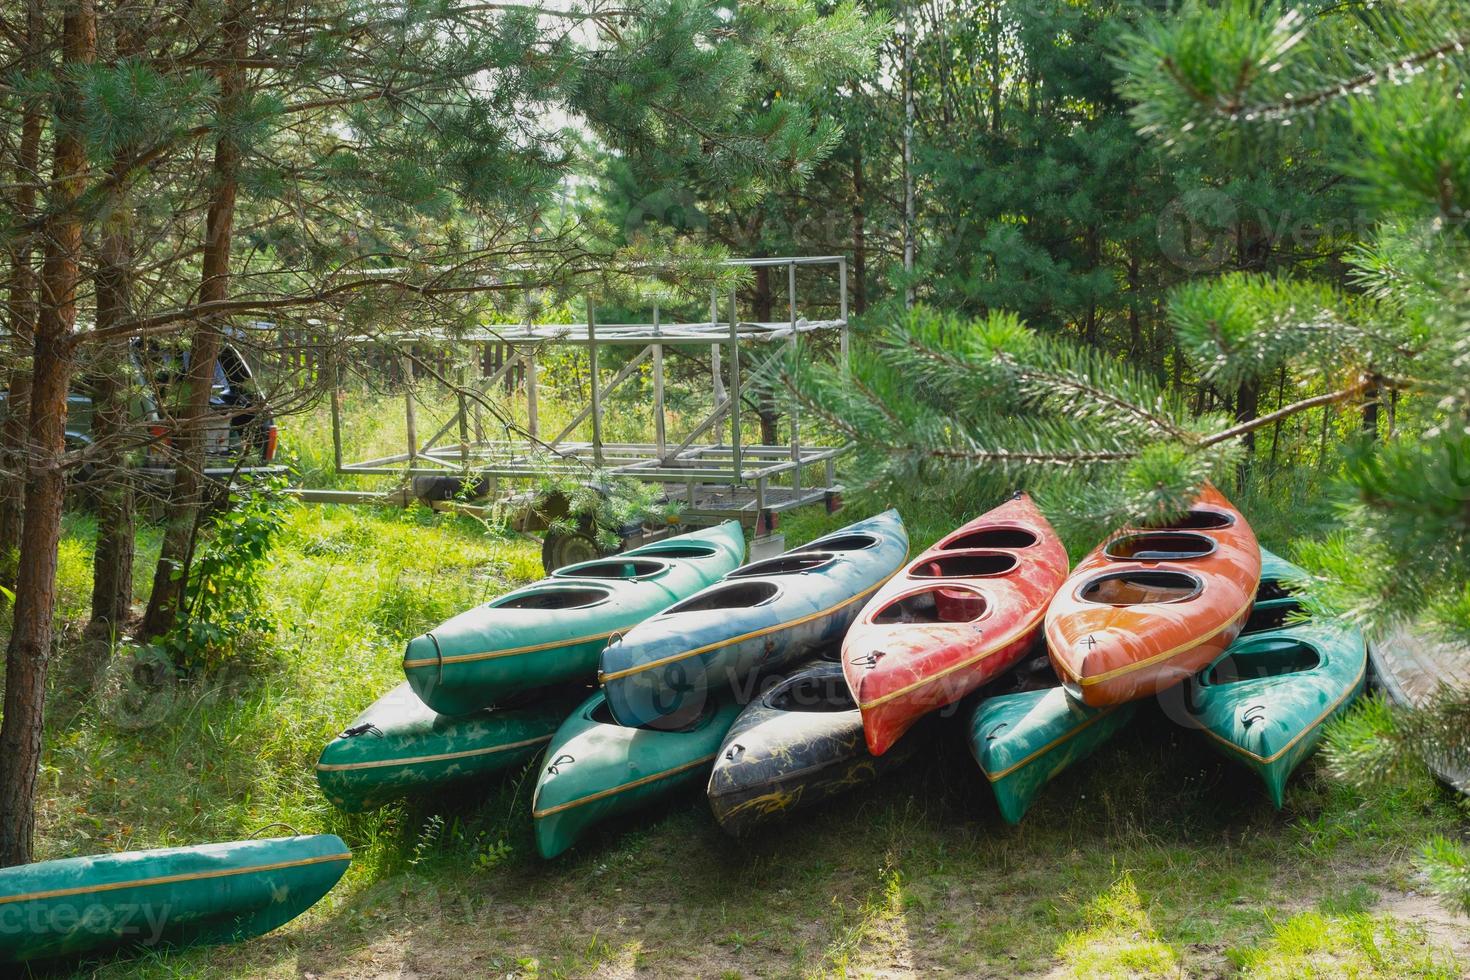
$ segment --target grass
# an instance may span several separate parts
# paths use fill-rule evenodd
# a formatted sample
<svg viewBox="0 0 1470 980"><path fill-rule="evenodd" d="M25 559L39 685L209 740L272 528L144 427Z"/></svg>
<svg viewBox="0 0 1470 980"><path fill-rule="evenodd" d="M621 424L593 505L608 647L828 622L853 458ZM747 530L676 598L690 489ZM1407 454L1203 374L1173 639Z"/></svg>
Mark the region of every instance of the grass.
<svg viewBox="0 0 1470 980"><path fill-rule="evenodd" d="M1443 938L1392 914L1392 900L1421 886L1412 861L1423 839L1464 834L1455 801L1427 782L1369 799L1331 782L1310 763L1294 778L1279 814L1255 780L1147 706L1121 738L1047 787L1021 827L1005 826L951 719L914 762L885 782L742 843L721 836L696 792L661 809L606 826L554 863L536 859L528 814L535 767L483 786L349 817L326 805L313 782L312 764L322 744L401 677L398 662L405 638L540 572L537 544L466 519L413 510L293 507L273 557L264 600L278 629L213 677L150 692L131 683L130 657L89 652L69 626L54 674L39 821L41 858L245 837L275 822L342 835L356 855L346 879L310 913L275 934L237 946L117 957L81 964L78 974L103 978L354 977L379 975L564 977L641 972L651 975L790 976L944 973L1009 976L1056 971L1071 975L1447 976L1465 968ZM58 613L70 623L83 614L90 588L91 521L68 517ZM918 548L952 524L943 504L899 500ZM839 516L807 511L784 520L788 544L808 539L872 509L861 502ZM157 550L156 531L144 529L139 550Z"/></svg>

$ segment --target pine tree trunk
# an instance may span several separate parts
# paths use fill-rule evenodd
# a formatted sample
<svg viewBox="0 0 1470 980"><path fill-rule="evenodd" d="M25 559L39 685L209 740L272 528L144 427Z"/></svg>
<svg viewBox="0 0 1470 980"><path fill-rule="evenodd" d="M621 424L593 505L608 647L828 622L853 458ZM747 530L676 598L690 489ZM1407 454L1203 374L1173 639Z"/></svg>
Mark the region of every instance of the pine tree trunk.
<svg viewBox="0 0 1470 980"><path fill-rule="evenodd" d="M131 614L132 581L135 552L134 493L125 447L130 435L127 410L128 394L125 378L119 375L128 355L125 350L117 354L121 364L104 364L92 377L94 447L100 452L96 474L98 483L97 510L98 531L94 560L94 577L89 634L102 637L112 636ZM104 286L98 277L99 326L103 324Z"/></svg>
<svg viewBox="0 0 1470 980"><path fill-rule="evenodd" d="M126 450L130 430L128 415L128 378L129 352L125 344L101 353L98 368L92 375L93 420L92 431L97 458L96 475L98 490L98 533L95 552L91 620L87 632L104 637L111 634L128 619L131 607L134 554L134 494ZM106 329L128 316L131 251L121 214L112 214L99 247L99 266L96 274L97 326Z"/></svg>
<svg viewBox="0 0 1470 980"><path fill-rule="evenodd" d="M853 275L852 286L853 312L860 315L865 312L867 307L866 278L867 253L864 202L865 190L861 147L854 152L852 180L854 199L852 212L853 234Z"/></svg>
<svg viewBox="0 0 1470 980"><path fill-rule="evenodd" d="M37 318L36 276L32 264L34 242L31 235L22 235L11 247L7 300L7 322L22 361L10 371L5 421L0 427L0 537L0 583L14 589L16 569L13 562L19 551L23 516L23 497L28 467L26 448L29 424L31 384L30 358ZM16 159L13 205L16 220L27 221L34 218L43 123L43 105L36 99L25 104ZM32 55L43 47L45 24L38 0L27 3L27 47Z"/></svg>
<svg viewBox="0 0 1470 980"><path fill-rule="evenodd" d="M164 538L141 631L150 638L167 632L174 626L187 583L188 565L203 500L206 432L215 366L222 340L223 319L206 315L195 330L184 380L185 396L174 434L175 477L168 507ZM227 299L231 246L241 155L241 150L227 120L241 109L245 94L244 71L239 66L245 55L247 35L241 6L233 6L222 27L226 53L225 65L217 74L220 91L220 115L223 122L216 144L202 258L201 305Z"/></svg>
<svg viewBox="0 0 1470 980"><path fill-rule="evenodd" d="M1381 390L1379 385L1375 382L1365 388L1361 410L1361 430L1370 441L1377 442L1379 434L1379 425Z"/></svg>
<svg viewBox="0 0 1470 980"><path fill-rule="evenodd" d="M12 631L7 657L4 715L0 730L0 867L28 863L32 858L35 789L42 747L46 677L52 641L56 575L64 486L65 422L73 355L77 284L83 230L77 207L88 162L76 118L81 99L73 93L59 101L57 134L49 215L43 230L44 251L38 320L35 337L29 448L33 464L24 495L25 508ZM92 0L75 0L64 15L62 53L64 69L91 63L96 53L96 17Z"/></svg>
<svg viewBox="0 0 1470 980"><path fill-rule="evenodd" d="M89 635L110 639L130 616L135 543L133 484L127 454L130 431L128 406L131 394L131 352L126 341L99 354L92 376L93 420L93 447L99 454L96 464L98 529L94 558L94 578ZM97 326L103 330L113 328L131 314L132 258L131 217L121 190L110 192L102 223L95 280ZM121 16L115 16L114 50L119 58L135 55L139 50L137 31ZM110 176L119 176L132 147L116 153Z"/></svg>

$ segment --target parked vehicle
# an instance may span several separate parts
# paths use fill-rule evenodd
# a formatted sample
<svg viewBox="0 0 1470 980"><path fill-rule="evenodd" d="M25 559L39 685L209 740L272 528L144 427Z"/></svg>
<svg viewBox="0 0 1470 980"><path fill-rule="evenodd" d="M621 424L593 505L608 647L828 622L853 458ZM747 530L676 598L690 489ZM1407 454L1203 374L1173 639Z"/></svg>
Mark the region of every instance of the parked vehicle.
<svg viewBox="0 0 1470 980"><path fill-rule="evenodd" d="M215 366L210 413L205 429L206 477L226 480L232 476L281 472L284 468L274 464L280 430L248 364L235 344L223 344ZM147 443L131 460L146 482L167 483L172 477L175 463L169 451L173 439L170 424L160 406L168 403L171 388L187 371L188 357L158 350L141 341L133 343L128 350L129 419L138 426L140 440L146 431ZM94 443L94 407L89 377L79 373L68 396L66 439L69 450L82 450ZM0 392L0 418L8 410L8 392ZM84 481L92 469L84 465L80 471Z"/></svg>

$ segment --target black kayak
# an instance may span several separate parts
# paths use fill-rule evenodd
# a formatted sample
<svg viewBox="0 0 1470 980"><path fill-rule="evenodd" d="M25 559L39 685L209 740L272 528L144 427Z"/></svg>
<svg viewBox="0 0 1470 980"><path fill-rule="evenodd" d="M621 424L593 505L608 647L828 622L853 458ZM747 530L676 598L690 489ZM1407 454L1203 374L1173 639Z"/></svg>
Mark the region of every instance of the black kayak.
<svg viewBox="0 0 1470 980"><path fill-rule="evenodd" d="M839 663L823 661L795 673L746 706L729 731L717 755L707 789L711 810L722 829L733 836L742 836L797 809L809 807L872 780L908 760L924 734L918 729L904 736L892 749L878 758L871 755L866 746L860 712L852 698Z"/></svg>

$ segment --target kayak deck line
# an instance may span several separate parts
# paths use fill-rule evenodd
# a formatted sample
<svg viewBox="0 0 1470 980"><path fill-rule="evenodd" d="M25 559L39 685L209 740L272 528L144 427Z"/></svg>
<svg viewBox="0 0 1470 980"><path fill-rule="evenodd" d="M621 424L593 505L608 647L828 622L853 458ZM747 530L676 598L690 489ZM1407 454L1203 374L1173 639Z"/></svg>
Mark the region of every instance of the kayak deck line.
<svg viewBox="0 0 1470 980"><path fill-rule="evenodd" d="M0 904L28 901L36 901L139 887L153 886L198 880L204 880L343 861L351 862L352 856L351 852L347 852L254 866L234 868L226 868L161 876L152 878L59 889L0 897Z"/></svg>
<svg viewBox="0 0 1470 980"><path fill-rule="evenodd" d="M622 784L542 810L533 809L532 815L534 819L545 817L652 783L713 761L720 753L717 751L687 763Z"/></svg>
<svg viewBox="0 0 1470 980"><path fill-rule="evenodd" d="M492 754L522 748L550 740L555 735L553 733L511 743L484 748L421 756L368 761L353 763L330 764L318 762L316 766L317 771L330 772L392 767L453 760Z"/></svg>
<svg viewBox="0 0 1470 980"><path fill-rule="evenodd" d="M1192 649L1212 639L1231 626L1247 612L1254 603L1260 580L1259 576L1249 591L1249 597L1242 607L1217 628L1208 633L1190 640L1171 649L1142 660L1127 664L1096 675L1082 677L1077 674L1068 659L1064 657L1056 658L1070 678L1082 686L1092 686L1152 665Z"/></svg>
<svg viewBox="0 0 1470 980"><path fill-rule="evenodd" d="M735 644L799 626L828 615L867 597L887 583L894 576L890 575L869 588L834 605L799 618L722 640L694 649L654 660L647 663L606 674L599 672L598 679L600 684L677 662Z"/></svg>
<svg viewBox="0 0 1470 980"><path fill-rule="evenodd" d="M407 670L456 663L484 660L544 651L560 647L607 640L617 631L612 631L501 650L493 650L431 658L405 659L402 666Z"/></svg>
<svg viewBox="0 0 1470 980"><path fill-rule="evenodd" d="M964 661L955 664L929 676L915 681L904 687L880 696L870 701L858 703L859 708L864 710L874 708L907 694L919 688L942 679L952 673L970 667L1020 639L1028 632L1036 627L1045 617L1047 607L1043 606L1032 619L1017 630L1015 636L986 648L978 654Z"/></svg>
<svg viewBox="0 0 1470 980"><path fill-rule="evenodd" d="M1208 728L1202 729L1206 734L1228 748L1263 764L1269 764L1276 761L1289 751L1309 733L1317 729L1328 716L1357 692L1366 675L1367 659L1365 655L1363 666L1348 689L1318 715L1309 725L1305 726L1284 746L1272 755L1264 757L1236 743L1230 741Z"/></svg>
<svg viewBox="0 0 1470 980"><path fill-rule="evenodd" d="M1099 710L1090 718L1055 739L1036 749L1021 759L999 772L992 773L985 769L983 763L979 766L988 780L993 783L1002 779L1034 761L1034 760L1072 738L1130 702L1125 702Z"/></svg>

